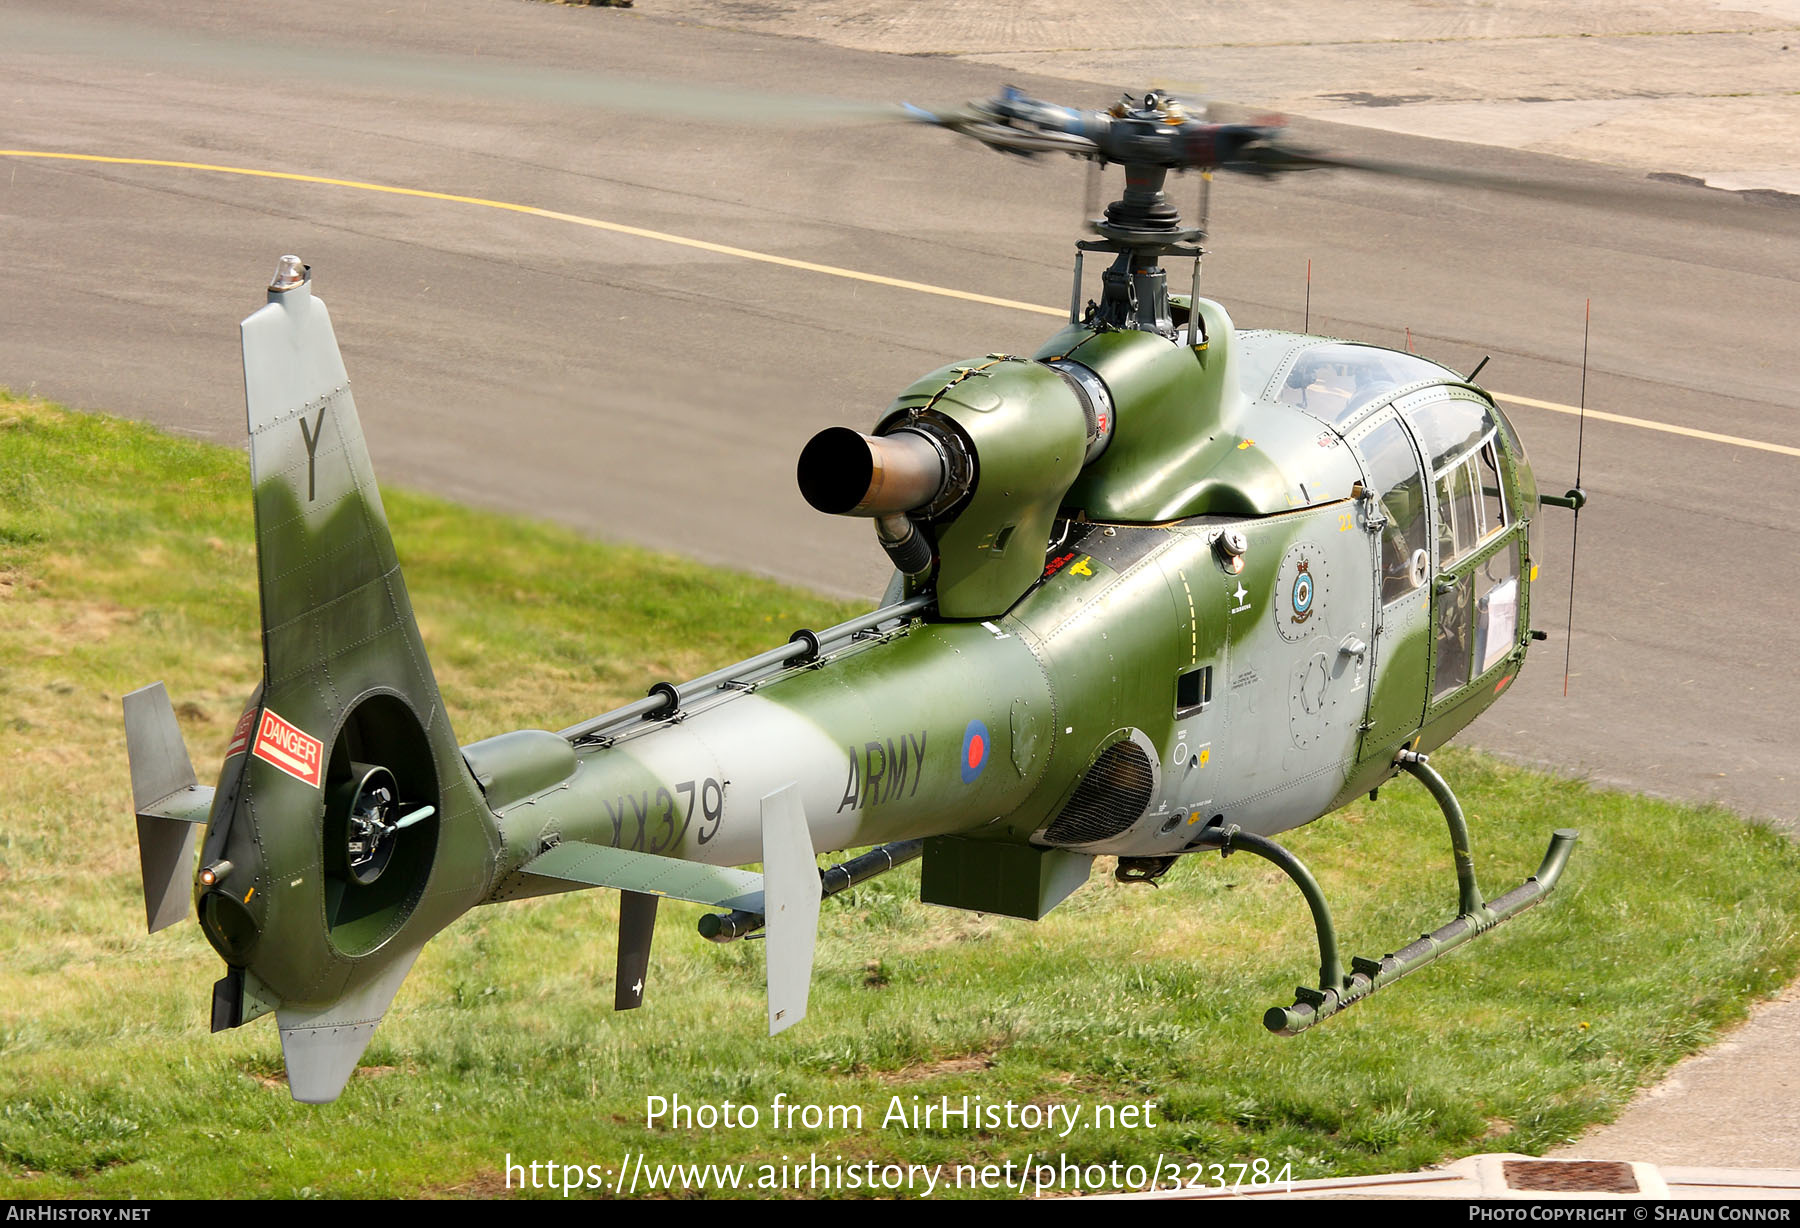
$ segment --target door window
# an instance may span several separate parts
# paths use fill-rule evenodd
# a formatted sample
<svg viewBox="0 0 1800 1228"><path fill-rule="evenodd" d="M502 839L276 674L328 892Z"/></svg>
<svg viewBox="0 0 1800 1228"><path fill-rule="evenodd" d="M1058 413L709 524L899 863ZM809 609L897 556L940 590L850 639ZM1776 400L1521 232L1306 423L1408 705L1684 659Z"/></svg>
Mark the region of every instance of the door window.
<svg viewBox="0 0 1800 1228"><path fill-rule="evenodd" d="M1483 673L1497 663L1510 652L1517 638L1519 606L1519 547L1516 538L1506 548L1495 553L1475 568L1475 649L1476 673Z"/></svg>
<svg viewBox="0 0 1800 1228"><path fill-rule="evenodd" d="M1495 423L1485 404L1465 397L1446 396L1441 388L1427 391L1435 397L1407 409L1406 415L1428 460L1428 467L1435 473L1448 468L1451 463L1472 453L1483 440L1495 432ZM1405 401L1417 401L1416 396Z"/></svg>
<svg viewBox="0 0 1800 1228"><path fill-rule="evenodd" d="M1504 659L1516 643L1520 603L1519 544L1516 538L1475 561L1513 522L1498 464L1497 426L1490 410L1478 401L1456 397L1420 405L1407 415L1430 461L1436 516L1436 558L1439 574L1435 588L1433 613L1436 659L1432 693L1434 701L1449 696Z"/></svg>
<svg viewBox="0 0 1800 1228"><path fill-rule="evenodd" d="M1427 579L1428 557L1424 555L1428 540L1428 522L1424 483L1412 444L1398 421L1390 417L1357 442L1367 463L1370 479L1380 499L1386 522L1382 532L1381 574L1381 602L1385 605L1415 591Z"/></svg>
<svg viewBox="0 0 1800 1228"><path fill-rule="evenodd" d="M1520 601L1519 570L1519 546L1517 537L1457 577L1440 580L1436 613L1437 667L1433 689L1433 700L1442 698L1499 663L1511 652L1517 639Z"/></svg>
<svg viewBox="0 0 1800 1228"><path fill-rule="evenodd" d="M1448 578L1440 582L1437 607L1435 612L1437 657L1433 699L1439 699L1469 683L1472 651L1473 575L1466 574L1454 580Z"/></svg>

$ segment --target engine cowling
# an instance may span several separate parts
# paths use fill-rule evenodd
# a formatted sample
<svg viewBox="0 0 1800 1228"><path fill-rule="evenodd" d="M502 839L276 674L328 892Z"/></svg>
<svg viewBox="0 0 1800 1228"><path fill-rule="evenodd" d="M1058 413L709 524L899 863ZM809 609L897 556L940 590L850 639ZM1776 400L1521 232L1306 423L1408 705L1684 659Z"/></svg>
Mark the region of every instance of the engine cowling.
<svg viewBox="0 0 1800 1228"><path fill-rule="evenodd" d="M874 517L883 544L902 571L917 577L935 565L939 613L946 618L989 618L1005 612L1042 573L1044 550L1064 496L1089 458L1098 455L1111 422L1110 408L1097 413L1092 402L1105 391L1096 379L1090 389L1047 363L1000 357L947 367L916 382L899 396L869 436L842 427L819 433L803 450L797 472L802 493L814 507L829 513Z"/></svg>

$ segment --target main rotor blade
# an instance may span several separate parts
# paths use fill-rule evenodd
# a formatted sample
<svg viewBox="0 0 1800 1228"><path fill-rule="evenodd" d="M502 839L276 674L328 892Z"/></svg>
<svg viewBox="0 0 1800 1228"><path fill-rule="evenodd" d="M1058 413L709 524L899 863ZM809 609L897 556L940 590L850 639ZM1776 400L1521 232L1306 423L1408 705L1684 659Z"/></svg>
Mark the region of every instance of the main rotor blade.
<svg viewBox="0 0 1800 1228"><path fill-rule="evenodd" d="M1588 174L1562 180L1495 169L1444 166L1283 148L1280 169L1348 170L1356 173L1500 193L1561 204L1607 208L1635 213L1666 207L1671 201L1710 205L1721 201L1747 203L1738 194L1715 191L1701 192L1645 178L1630 181L1600 182ZM1730 208L1707 220L1751 224L1768 217L1759 210L1741 214Z"/></svg>
<svg viewBox="0 0 1800 1228"><path fill-rule="evenodd" d="M910 121L943 128L972 138L999 151L1030 157L1040 153L1065 153L1073 156L1092 158L1099 156L1094 142L1079 135L1006 125L971 109L933 111L908 103L902 103L902 117Z"/></svg>
<svg viewBox="0 0 1800 1228"><path fill-rule="evenodd" d="M719 123L803 126L904 123L944 127L1013 154L1062 153L1114 162L1080 126L1064 131L1000 121L987 103L934 111L919 106L780 94L701 83L678 83L513 64L498 57L413 54L293 42L268 36L243 38L38 10L0 7L0 46L29 55L69 55L141 65L151 72L181 69L249 75L261 79L295 78L348 87L550 102L563 106ZM1722 198L1749 204L1742 194L1686 190L1642 181L1603 182L1583 172L1566 179L1313 151L1288 140L1278 117L1256 117L1248 107L1208 100L1203 105L1211 123L1242 113L1247 128L1260 129L1246 147L1220 152L1218 168L1261 174L1332 169L1639 213L1685 203L1705 209L1704 222L1743 226L1768 224L1764 210L1715 207ZM1022 98L1023 102L1073 116L1091 114Z"/></svg>

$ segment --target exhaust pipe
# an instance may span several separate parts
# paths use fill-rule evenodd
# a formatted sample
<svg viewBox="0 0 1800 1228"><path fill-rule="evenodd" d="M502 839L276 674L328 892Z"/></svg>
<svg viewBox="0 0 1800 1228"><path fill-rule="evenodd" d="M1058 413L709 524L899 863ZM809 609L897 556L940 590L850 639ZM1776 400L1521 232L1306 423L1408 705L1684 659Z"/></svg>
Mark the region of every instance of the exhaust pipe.
<svg viewBox="0 0 1800 1228"><path fill-rule="evenodd" d="M830 427L814 436L802 451L796 472L802 495L812 507L827 514L878 517L913 511L939 501L949 481L950 466L939 442L918 429L903 428L885 436L868 436L847 427Z"/></svg>
<svg viewBox="0 0 1800 1228"><path fill-rule="evenodd" d="M903 575L918 575L931 567L934 547L908 513L951 504L968 490L970 466L963 462L961 446L924 429L909 426L881 436L870 436L845 427L831 427L814 436L803 449L796 471L803 498L815 509L833 515L865 516L875 518L879 543Z"/></svg>

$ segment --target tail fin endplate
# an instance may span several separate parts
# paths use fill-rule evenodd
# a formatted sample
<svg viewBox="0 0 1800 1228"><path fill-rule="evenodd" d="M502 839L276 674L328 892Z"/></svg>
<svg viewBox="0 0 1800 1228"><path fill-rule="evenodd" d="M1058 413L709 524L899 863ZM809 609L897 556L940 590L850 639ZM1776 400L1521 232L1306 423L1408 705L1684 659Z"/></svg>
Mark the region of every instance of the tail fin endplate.
<svg viewBox="0 0 1800 1228"><path fill-rule="evenodd" d="M160 681L127 694L122 701L137 827L148 932L154 933L186 919L199 825L206 821L214 790L199 786L165 686Z"/></svg>

